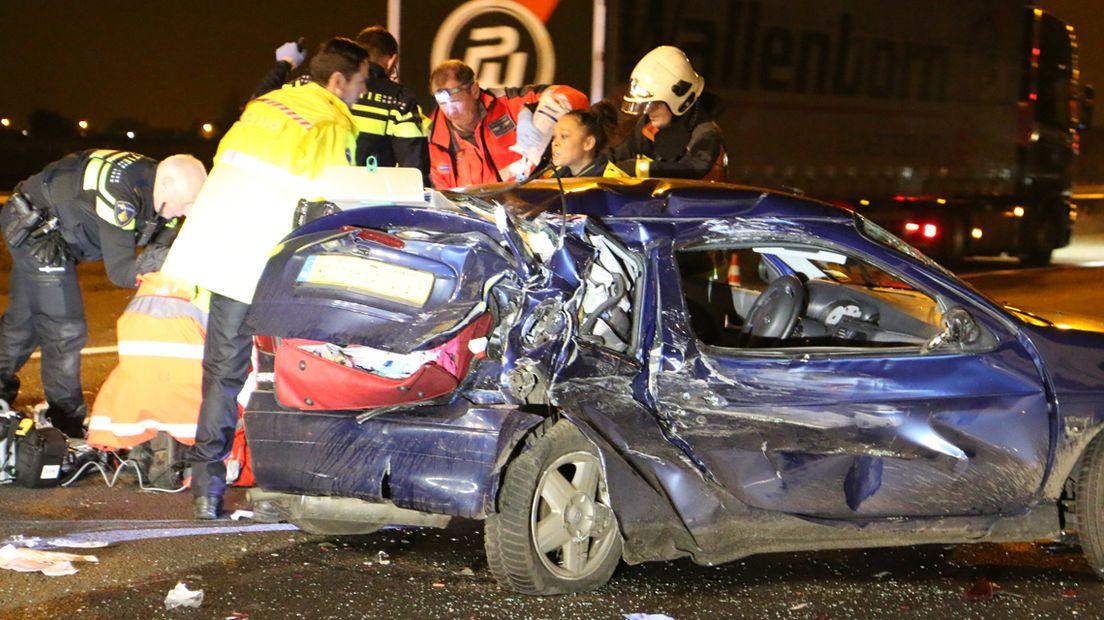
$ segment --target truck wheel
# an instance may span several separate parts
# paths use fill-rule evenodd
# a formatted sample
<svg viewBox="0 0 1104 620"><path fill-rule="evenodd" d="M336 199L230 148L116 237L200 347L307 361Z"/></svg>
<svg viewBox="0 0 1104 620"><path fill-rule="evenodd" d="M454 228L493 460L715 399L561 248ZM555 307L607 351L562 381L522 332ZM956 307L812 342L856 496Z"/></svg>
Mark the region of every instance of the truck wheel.
<svg viewBox="0 0 1104 620"><path fill-rule="evenodd" d="M966 250L966 234L967 226L965 221L952 220L946 231L943 246L941 249L939 262L944 265L950 267L958 267L963 261Z"/></svg>
<svg viewBox="0 0 1104 620"><path fill-rule="evenodd" d="M1104 436L1098 436L1090 445L1083 456L1077 484L1077 503L1076 520L1079 538L1084 555L1098 577L1104 580Z"/></svg>
<svg viewBox="0 0 1104 620"><path fill-rule="evenodd" d="M1030 245L1024 253L1019 256L1021 265L1027 267L1042 267L1050 264L1052 252L1057 244L1057 234L1053 223L1045 222L1036 231Z"/></svg>
<svg viewBox="0 0 1104 620"><path fill-rule="evenodd" d="M611 507L602 467L596 448L568 421L562 419L507 465L499 494L497 512L486 518L484 539L489 568L499 584L526 594L542 595L581 592L600 587L608 581L621 559L622 541L615 515Z"/></svg>

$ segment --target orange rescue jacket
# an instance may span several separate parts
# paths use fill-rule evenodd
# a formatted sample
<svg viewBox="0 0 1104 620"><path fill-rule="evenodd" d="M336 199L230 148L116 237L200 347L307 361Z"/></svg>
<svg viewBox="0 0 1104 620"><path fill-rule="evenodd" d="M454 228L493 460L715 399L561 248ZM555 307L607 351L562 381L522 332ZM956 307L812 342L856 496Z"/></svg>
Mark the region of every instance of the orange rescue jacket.
<svg viewBox="0 0 1104 620"><path fill-rule="evenodd" d="M197 296L197 288L158 272L139 275L139 290L117 322L119 363L103 384L93 405L88 434L88 444L110 449L129 448L153 438L158 431L165 431L181 442L190 445L194 444L201 395L202 361L207 319L206 295Z"/></svg>

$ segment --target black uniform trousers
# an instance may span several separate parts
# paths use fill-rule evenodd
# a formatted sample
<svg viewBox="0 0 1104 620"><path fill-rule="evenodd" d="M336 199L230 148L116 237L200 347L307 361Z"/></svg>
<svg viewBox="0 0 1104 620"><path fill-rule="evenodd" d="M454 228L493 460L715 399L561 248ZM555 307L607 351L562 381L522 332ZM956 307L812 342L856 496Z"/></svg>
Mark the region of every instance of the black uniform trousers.
<svg viewBox="0 0 1104 620"><path fill-rule="evenodd" d="M210 302L202 368L202 396L195 441L188 458L192 468L191 489L196 497L222 497L226 487L226 470L225 459L230 453L238 418L237 398L248 375L253 338L245 331L245 317L250 305L212 292Z"/></svg>
<svg viewBox="0 0 1104 620"><path fill-rule="evenodd" d="M80 378L80 352L87 341L87 330L82 299L73 259L69 259L60 267L44 266L29 254L28 243L9 249L13 262L10 275L9 304L0 322L0 396L11 404L20 388L17 374L38 345L42 351L41 370L44 393L49 407L47 415L54 425L73 437L79 430L86 412ZM6 223L11 216L10 209L0 209L0 222Z"/></svg>

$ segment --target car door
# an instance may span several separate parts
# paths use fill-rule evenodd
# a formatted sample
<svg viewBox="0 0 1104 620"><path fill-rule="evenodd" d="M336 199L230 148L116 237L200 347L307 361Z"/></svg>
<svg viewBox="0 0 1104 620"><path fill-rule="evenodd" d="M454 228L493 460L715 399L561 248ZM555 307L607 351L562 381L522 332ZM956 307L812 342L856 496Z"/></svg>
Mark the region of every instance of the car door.
<svg viewBox="0 0 1104 620"><path fill-rule="evenodd" d="M654 376L658 415L705 475L747 504L766 510L831 518L966 515L1015 512L1027 505L1042 483L1051 441L1050 407L1037 367L1012 330L984 309L974 307L965 296L913 286L867 260L851 255L838 265L814 259L842 255L838 251L807 244L791 248L799 259L780 259L768 250L750 275L769 282L790 267L808 287L826 288L847 302L851 297L874 308L818 308L821 319L833 315L859 323L868 315L894 328L878 326L877 338L837 337L844 324L840 319L821 336L802 335L751 348L720 336L715 344L704 342L697 335L711 319L699 320L686 309L702 302L686 298L686 292L702 288L683 284L695 275L679 268L678 253L671 251L666 277L660 277L664 345L669 351L682 347L683 363ZM924 321L938 334L942 315L961 316L964 309L980 331L973 345L928 348ZM718 330L740 321L736 291L732 307L711 310L714 316L725 316ZM746 267L739 288L754 291L766 282L749 282ZM682 260L688 264L747 264L723 258L714 261ZM857 287L853 279L866 271L870 278ZM800 311L813 314L811 298Z"/></svg>

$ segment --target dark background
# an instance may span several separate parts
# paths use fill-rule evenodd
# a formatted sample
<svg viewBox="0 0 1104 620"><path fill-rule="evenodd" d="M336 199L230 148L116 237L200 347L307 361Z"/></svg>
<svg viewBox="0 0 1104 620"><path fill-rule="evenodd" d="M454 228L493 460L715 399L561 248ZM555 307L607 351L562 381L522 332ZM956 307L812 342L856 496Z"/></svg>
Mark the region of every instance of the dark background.
<svg viewBox="0 0 1104 620"><path fill-rule="evenodd" d="M272 65L276 45L303 36L311 47L336 34L351 36L368 24L387 24L386 0L333 0L323 3L233 0L174 3L110 0L94 3L75 0L0 0L0 58L4 64L0 90L0 117L11 118L12 128L0 130L0 188L5 189L67 151L96 146L126 147L157 157L187 150L209 159L222 132L234 121L256 83ZM548 25L558 52L556 81L589 90L591 1L561 0ZM461 2L442 0L405 1L400 39L404 50L403 80L428 101L429 48L440 19ZM1104 13L1099 0L1043 0L1040 4L1075 26L1080 34L1083 82L1104 84ZM627 0L608 0L611 38L607 43L606 95L617 94L636 59L617 47L638 46L633 24L617 23ZM197 128L206 121L216 125L216 137L204 138ZM82 136L75 126L76 119L87 119L91 126ZM633 0L635 11L657 5L649 0ZM136 139L126 139L125 131L135 131Z"/></svg>

